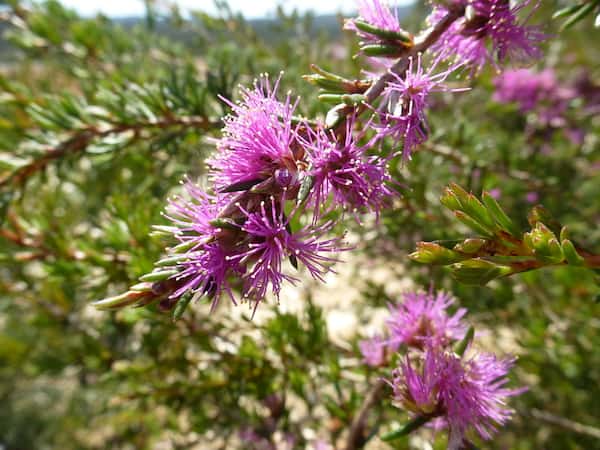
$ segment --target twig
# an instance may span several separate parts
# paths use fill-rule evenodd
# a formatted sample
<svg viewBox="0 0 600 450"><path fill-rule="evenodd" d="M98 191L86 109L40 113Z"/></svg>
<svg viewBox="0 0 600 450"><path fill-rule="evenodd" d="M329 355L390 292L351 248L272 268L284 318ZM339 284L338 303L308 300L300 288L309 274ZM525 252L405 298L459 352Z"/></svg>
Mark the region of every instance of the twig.
<svg viewBox="0 0 600 450"><path fill-rule="evenodd" d="M344 109L345 119L338 124L336 129L337 133L345 133L345 128L344 121L353 114L359 115L369 108L366 106L372 104L383 92L389 81L391 81L397 76L403 75L409 67L410 59L428 50L454 22L464 14L464 8L457 7L450 10L446 16L433 27L426 30L415 39L415 45L404 55L389 69L376 80L365 92L365 100L360 105L353 107L350 106Z"/></svg>
<svg viewBox="0 0 600 450"><path fill-rule="evenodd" d="M373 405L379 400L383 392L386 382L382 378L378 379L365 398L361 407L358 413L355 417L351 425L346 445L346 450L354 450L360 448L365 444L364 431L368 414Z"/></svg>
<svg viewBox="0 0 600 450"><path fill-rule="evenodd" d="M459 8L455 10L452 10L432 28L427 31L415 40L415 44L411 49L406 56L404 56L397 62L370 87L365 93L366 103L370 103L379 97L384 90L388 82L392 80L398 75L402 75L408 68L410 58L416 56L430 48L456 20L463 15L464 11Z"/></svg>
<svg viewBox="0 0 600 450"><path fill-rule="evenodd" d="M109 136L113 134L117 134L131 131L137 134L143 130L147 129L158 128L160 129L172 127L196 127L203 130L208 130L220 124L209 121L206 117L170 117L161 120L128 124L119 124L107 129L102 129L92 126L77 130L72 136L55 147L50 148L39 158L22 167L4 179L0 180L0 188L12 184L16 185L22 184L33 174L44 169L52 162L68 155L83 152L90 144L95 139Z"/></svg>
<svg viewBox="0 0 600 450"><path fill-rule="evenodd" d="M542 411L537 409L532 409L530 415L537 419L551 424L556 425L568 430L595 438L600 440L600 429L587 425L582 424L553 414L546 411Z"/></svg>

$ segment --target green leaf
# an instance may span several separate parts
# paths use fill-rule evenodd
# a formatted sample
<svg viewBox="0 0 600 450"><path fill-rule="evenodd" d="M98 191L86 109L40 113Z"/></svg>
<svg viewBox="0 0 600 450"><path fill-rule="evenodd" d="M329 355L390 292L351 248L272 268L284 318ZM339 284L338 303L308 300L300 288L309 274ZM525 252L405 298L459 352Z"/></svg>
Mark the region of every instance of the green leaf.
<svg viewBox="0 0 600 450"><path fill-rule="evenodd" d="M473 326L470 326L466 334L462 340L455 345L455 347L454 352L458 355L462 357L464 354L466 350L470 345L474 337L474 335L475 331Z"/></svg>
<svg viewBox="0 0 600 450"><path fill-rule="evenodd" d="M406 52L406 47L402 46L389 45L381 44L368 44L359 48L364 55L372 57L398 57Z"/></svg>
<svg viewBox="0 0 600 450"><path fill-rule="evenodd" d="M312 189L314 182L314 177L309 175L305 174L300 186L297 197L297 203L300 204L304 202L308 197Z"/></svg>
<svg viewBox="0 0 600 450"><path fill-rule="evenodd" d="M412 47L412 37L409 32L403 31L396 31L379 28L364 21L363 21L354 18L353 22L356 27L360 30L373 35L380 37L384 39L392 40L396 40L400 41L405 44L410 44Z"/></svg>
<svg viewBox="0 0 600 450"><path fill-rule="evenodd" d="M417 416L409 422L400 428L390 432L381 436L381 440L387 442L398 439L409 434L429 422L433 418L426 416Z"/></svg>
<svg viewBox="0 0 600 450"><path fill-rule="evenodd" d="M479 285L483 286L492 280L512 273L512 267L496 264L492 262L477 258L478 259L473 259L451 265L452 273L453 277L460 282L469 285Z"/></svg>
<svg viewBox="0 0 600 450"><path fill-rule="evenodd" d="M585 5L583 4L577 4L560 9L553 14L551 18L556 19L564 17L569 16L577 11Z"/></svg>
<svg viewBox="0 0 600 450"><path fill-rule="evenodd" d="M561 241L562 246L562 250L565 258L569 265L578 266L583 266L586 260L578 254L574 245L570 240L565 239Z"/></svg>
<svg viewBox="0 0 600 450"><path fill-rule="evenodd" d="M479 234L485 237L489 238L493 238L493 232L463 212L461 211L455 211L454 214L456 218L469 228Z"/></svg>
<svg viewBox="0 0 600 450"><path fill-rule="evenodd" d="M503 229L514 237L519 237L521 233L512 221L504 211L496 200L487 192L483 192L482 196L482 200L484 204L487 208L489 212L494 218L503 228Z"/></svg>
<svg viewBox="0 0 600 450"><path fill-rule="evenodd" d="M173 311L172 316L173 321L176 321L180 319L187 308L193 297L191 293L187 293L179 299Z"/></svg>
<svg viewBox="0 0 600 450"><path fill-rule="evenodd" d="M596 5L595 2L589 2L584 5L576 12L569 17L561 27L561 31L565 30L573 26L584 18L590 13L592 12Z"/></svg>
<svg viewBox="0 0 600 450"><path fill-rule="evenodd" d="M151 282L162 281L173 276L178 274L180 272L177 270L160 270L158 271L154 271L140 277L140 281L147 282Z"/></svg>

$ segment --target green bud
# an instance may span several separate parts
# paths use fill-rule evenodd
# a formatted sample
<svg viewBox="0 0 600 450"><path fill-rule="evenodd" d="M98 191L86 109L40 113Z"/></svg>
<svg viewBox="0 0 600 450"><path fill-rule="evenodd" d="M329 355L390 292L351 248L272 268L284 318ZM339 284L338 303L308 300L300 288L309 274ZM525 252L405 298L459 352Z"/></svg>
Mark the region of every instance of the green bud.
<svg viewBox="0 0 600 450"><path fill-rule="evenodd" d="M178 254L187 252L188 251L197 245L198 245L198 242L194 240L189 240L189 241L181 243L174 247L170 248L170 253Z"/></svg>
<svg viewBox="0 0 600 450"><path fill-rule="evenodd" d="M175 227L159 225L152 225L152 234L155 235L165 235L172 236L176 230L176 228Z"/></svg>
<svg viewBox="0 0 600 450"><path fill-rule="evenodd" d="M569 239L569 234L570 234L567 226L563 226L561 229L560 234L560 241L562 241L568 239Z"/></svg>
<svg viewBox="0 0 600 450"><path fill-rule="evenodd" d="M561 224L557 221L547 209L540 205L537 205L531 209L528 215L528 221L531 227L535 227L538 222L542 222L544 224L558 236L562 228Z"/></svg>
<svg viewBox="0 0 600 450"><path fill-rule="evenodd" d="M535 227L531 232L524 234L524 242L533 252L536 258L540 261L547 264L556 264L562 262L564 259L562 249L554 233L541 222L537 222Z"/></svg>
<svg viewBox="0 0 600 450"><path fill-rule="evenodd" d="M439 265L447 265L464 260L466 257L454 251L431 242L418 242L416 251L410 254L409 258L419 263Z"/></svg>
<svg viewBox="0 0 600 450"><path fill-rule="evenodd" d="M134 285L130 287L130 291L143 292L147 292L152 290L153 283L147 282L142 282Z"/></svg>
<svg viewBox="0 0 600 450"><path fill-rule="evenodd" d="M565 260L565 257L561 245L556 238L553 238L548 241L549 257L554 263L559 263Z"/></svg>
<svg viewBox="0 0 600 450"><path fill-rule="evenodd" d="M489 241L484 239L476 238L470 238L465 240L461 243L457 244L454 248L455 251L471 255L475 254L481 250Z"/></svg>
<svg viewBox="0 0 600 450"><path fill-rule="evenodd" d="M509 266L505 266L481 259L477 258L454 264L451 266L453 277L459 282L470 285L484 285L494 279L512 274L512 268Z"/></svg>
<svg viewBox="0 0 600 450"><path fill-rule="evenodd" d="M492 232L498 229L496 222L485 206L472 194L468 194L466 201L463 205L464 212L471 216L475 220L486 228L492 231Z"/></svg>

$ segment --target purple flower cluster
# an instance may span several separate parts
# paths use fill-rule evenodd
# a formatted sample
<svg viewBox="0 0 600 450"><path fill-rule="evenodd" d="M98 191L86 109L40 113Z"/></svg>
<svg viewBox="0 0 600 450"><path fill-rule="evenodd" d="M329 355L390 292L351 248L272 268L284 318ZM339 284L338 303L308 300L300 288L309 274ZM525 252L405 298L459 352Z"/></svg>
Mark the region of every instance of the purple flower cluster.
<svg viewBox="0 0 600 450"><path fill-rule="evenodd" d="M468 358L451 350L459 341L473 338L467 334L467 327L462 321L467 311L463 307L450 314L447 309L454 304L454 300L444 292L433 293L405 293L403 304L389 305L390 316L386 322L388 334L386 338L379 336L360 342L359 346L365 363L373 367L387 367L396 359L392 357L395 352L399 355L399 362L388 382L393 390L393 400L395 405L406 410L414 417L429 421L437 428L449 428L449 448L459 449L472 429L485 439L490 439L498 426L504 425L512 415L512 410L506 407L507 398L522 393L525 389L510 389L506 387L508 373L515 362L514 358L500 359L489 353L474 353ZM405 350L403 356L398 353L401 348ZM471 342L464 343L470 348Z"/></svg>
<svg viewBox="0 0 600 450"><path fill-rule="evenodd" d="M454 58L461 63L471 67L474 72L480 70L485 64L489 63L495 66L509 59L517 61L524 61L542 56L538 46L545 40L546 35L540 31L538 27L526 25L528 18L520 22L518 15L521 11L530 4L531 0L524 0L513 6L509 0L463 0L453 2L448 8L440 5L436 6L427 20L432 26L448 15L451 9L464 9L464 15L450 26L432 48L442 59Z"/></svg>
<svg viewBox="0 0 600 450"><path fill-rule="evenodd" d="M335 253L346 249L339 237L327 238L336 223L320 219L331 209L338 208L356 214L367 211L378 212L394 193L387 185L390 180L385 159L367 154L367 148L358 144L353 134L353 122L349 120L346 134L341 139L320 125L315 126L293 116L297 102L288 95L283 102L277 99L278 81L272 87L266 75L256 82L253 89L241 88L241 102L235 103L225 100L233 112L226 119L222 137L216 142L218 153L209 161L212 189L205 191L189 181L185 183L188 199L175 198L170 201L166 215L173 225L167 229L180 243L169 251L176 273L168 280L175 285L169 299L176 300L185 295L210 297L214 308L224 292L236 303L233 293L234 288L241 290L242 298L256 308L270 291L278 298L283 283L298 281L283 268L288 263L297 269L301 263L314 278L320 280L336 260ZM313 213L302 226L301 213L308 209Z"/></svg>
<svg viewBox="0 0 600 450"><path fill-rule="evenodd" d="M513 70L506 70L494 80L495 89L494 100L501 103L516 103L523 113L534 111L542 123L560 125L571 100L576 96L575 90L560 83L552 69L546 69L540 72L529 69L515 69Z"/></svg>

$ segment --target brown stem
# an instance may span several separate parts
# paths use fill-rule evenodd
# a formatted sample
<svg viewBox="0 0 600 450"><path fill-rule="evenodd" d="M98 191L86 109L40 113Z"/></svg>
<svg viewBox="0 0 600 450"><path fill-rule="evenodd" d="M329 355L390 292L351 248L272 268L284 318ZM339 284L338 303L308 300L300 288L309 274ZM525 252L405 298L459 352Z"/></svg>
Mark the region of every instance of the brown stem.
<svg viewBox="0 0 600 450"><path fill-rule="evenodd" d="M23 184L31 175L42 170L54 161L69 155L83 152L94 139L131 131L137 134L145 129L159 128L162 129L176 126L187 127L196 127L205 130L211 129L217 125L204 117L168 117L156 121L140 122L129 124L119 124L107 129L99 129L94 126L90 126L76 131L72 136L55 147L49 148L44 155L19 169L0 181L0 187Z"/></svg>
<svg viewBox="0 0 600 450"><path fill-rule="evenodd" d="M434 26L420 34L415 40L415 45L404 55L389 69L376 80L364 93L365 98L364 102L356 106L347 106L343 111L346 119L353 114L360 115L367 109L367 105L372 104L383 92L388 82L392 80L397 76L403 75L409 67L410 58L415 56L428 50L457 19L464 15L464 8L454 8L449 11L447 15ZM336 126L335 131L338 136L343 136L346 131L345 119L341 123Z"/></svg>
<svg viewBox="0 0 600 450"><path fill-rule="evenodd" d="M584 261L585 266L592 269L596 269L600 268L600 255L597 255L579 247L577 247L577 252L584 258L585 262Z"/></svg>
<svg viewBox="0 0 600 450"><path fill-rule="evenodd" d="M366 396L360 409L354 419L351 425L346 444L346 450L353 450L364 447L365 442L365 438L364 434L367 418L369 411L377 401L379 401L383 393L386 382L382 379L378 379Z"/></svg>
<svg viewBox="0 0 600 450"><path fill-rule="evenodd" d="M535 409L531 410L531 416L539 420L558 426L576 433L586 435L600 440L600 429L592 426L582 424L563 417L558 416L548 412Z"/></svg>
<svg viewBox="0 0 600 450"><path fill-rule="evenodd" d="M366 103L371 103L379 97L384 90L388 82L394 79L394 75L402 75L408 68L410 58L424 52L436 42L441 36L457 19L463 15L464 11L460 9L451 11L441 20L434 26L415 39L415 44L408 53L404 56L372 85L365 93L366 99Z"/></svg>

